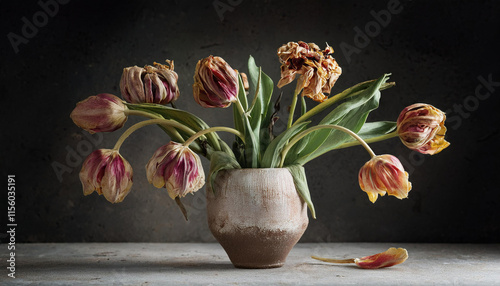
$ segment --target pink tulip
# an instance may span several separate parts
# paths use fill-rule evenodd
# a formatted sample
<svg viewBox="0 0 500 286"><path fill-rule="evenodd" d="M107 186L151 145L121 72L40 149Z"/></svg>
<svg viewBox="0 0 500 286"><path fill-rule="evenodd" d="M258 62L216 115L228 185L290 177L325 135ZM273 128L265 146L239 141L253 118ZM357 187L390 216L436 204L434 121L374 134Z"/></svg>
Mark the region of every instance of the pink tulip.
<svg viewBox="0 0 500 286"><path fill-rule="evenodd" d="M132 184L133 171L130 164L116 150L104 149L100 149L93 152L87 157L82 166L80 173L80 179L82 183L84 195L88 195L96 191L99 195L103 194L106 199L112 203L117 203L122 201L130 191Z"/></svg>
<svg viewBox="0 0 500 286"><path fill-rule="evenodd" d="M157 150L147 164L146 167L148 181L156 187L159 188L165 187L172 199L179 197L183 197L189 193L197 192L205 183L205 177L202 165L199 156L186 146L175 142L170 142Z"/></svg>
<svg viewBox="0 0 500 286"><path fill-rule="evenodd" d="M76 125L91 133L102 132L112 132L122 127L127 119L125 112L127 108L124 104L121 99L111 94L103 93L95 96L91 96L77 104L70 116Z"/></svg>
<svg viewBox="0 0 500 286"><path fill-rule="evenodd" d="M120 88L123 98L128 102L137 104L138 103L144 103L167 104L175 101L180 95L177 83L178 77L177 73L173 71L174 67L173 61L167 61L168 65L162 65L155 62L153 66L147 65L144 68L136 66L124 68L120 83Z"/></svg>
<svg viewBox="0 0 500 286"><path fill-rule="evenodd" d="M219 57L210 56L197 62L194 78L193 91L195 101L202 106L211 108L216 107L226 108L233 102L237 101L238 92L239 88L237 72L230 67L223 59Z"/></svg>

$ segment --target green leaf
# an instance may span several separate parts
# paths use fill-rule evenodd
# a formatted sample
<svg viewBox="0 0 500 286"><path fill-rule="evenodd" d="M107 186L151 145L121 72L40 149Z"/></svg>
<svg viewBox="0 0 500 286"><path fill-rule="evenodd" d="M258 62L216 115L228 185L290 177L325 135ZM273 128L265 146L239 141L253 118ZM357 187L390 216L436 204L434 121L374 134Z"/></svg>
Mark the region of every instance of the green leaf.
<svg viewBox="0 0 500 286"><path fill-rule="evenodd" d="M211 188L214 193L215 189L213 184L219 171L227 169L237 169L241 168L241 167L234 157L230 156L228 153L217 151L212 154L210 162L210 171L208 180Z"/></svg>
<svg viewBox="0 0 500 286"><path fill-rule="evenodd" d="M235 129L241 132L241 133L245 133L245 129L242 118L240 114L240 111L238 110L237 103L233 103L233 115L234 125ZM238 76L239 80L239 86L238 99L242 106L244 110L246 110L248 105L242 79L240 75Z"/></svg>
<svg viewBox="0 0 500 286"><path fill-rule="evenodd" d="M319 124L333 124L345 127L356 133L360 130L365 122L367 117L370 112L378 107L380 96L379 87L388 80L388 75L386 74L373 83L366 89L351 97L345 102L341 104L326 116ZM339 145L350 139L350 136L341 131L328 129L326 130L320 130L313 132L305 137L307 144L299 154L293 153L287 157L286 165L290 164L297 163L302 165L311 160L329 151L334 149Z"/></svg>
<svg viewBox="0 0 500 286"><path fill-rule="evenodd" d="M375 137L381 136L392 132L393 131L397 128L397 124L396 122L386 121L380 121L376 122L371 122L365 123L359 132L357 133L361 138L365 139L369 139Z"/></svg>
<svg viewBox="0 0 500 286"><path fill-rule="evenodd" d="M310 194L308 186L304 167L296 164L297 165L291 165L286 167L292 175L296 189L301 198L306 202L313 218L316 219L316 215L315 211Z"/></svg>
<svg viewBox="0 0 500 286"><path fill-rule="evenodd" d="M303 122L293 126L282 133L271 141L264 154L262 158L261 167L266 168L273 168L278 167L281 159L281 153L284 147L288 142L290 138L291 138L304 129L310 122Z"/></svg>
<svg viewBox="0 0 500 286"><path fill-rule="evenodd" d="M397 135L391 136L384 136L391 133L395 130L397 126L397 122L383 121L373 122L365 123L361 129L357 134L364 140L369 144L371 139L376 140L376 142L394 137L397 137ZM334 148L339 149L359 145L358 141L352 138L348 139L342 144Z"/></svg>
<svg viewBox="0 0 500 286"><path fill-rule="evenodd" d="M258 138L257 139L258 134L255 134L252 129L248 118L246 115L242 115L243 123L245 127L245 144L244 155L245 161L242 165L249 168L255 168L259 167L260 144Z"/></svg>

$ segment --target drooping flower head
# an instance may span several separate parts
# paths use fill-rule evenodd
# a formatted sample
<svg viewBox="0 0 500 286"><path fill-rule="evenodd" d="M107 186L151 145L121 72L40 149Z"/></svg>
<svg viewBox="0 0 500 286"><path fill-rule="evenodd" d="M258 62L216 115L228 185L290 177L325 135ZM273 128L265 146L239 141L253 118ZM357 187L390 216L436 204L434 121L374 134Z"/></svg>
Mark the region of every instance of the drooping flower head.
<svg viewBox="0 0 500 286"><path fill-rule="evenodd" d="M400 161L395 157L391 155L380 155L374 157L369 161L360 169L358 177L361 189L368 194L369 199L373 204L377 199L379 194L383 197L386 193L400 199L407 198L408 193L411 189L411 184L408 180L408 174L404 169Z"/></svg>
<svg viewBox="0 0 500 286"><path fill-rule="evenodd" d="M239 88L237 72L229 66L225 60L219 57L210 56L197 62L194 78L193 91L195 101L203 107L217 107L226 108L233 102L237 101L238 90Z"/></svg>
<svg viewBox="0 0 500 286"><path fill-rule="evenodd" d="M123 201L131 189L133 181L133 171L130 164L121 156L117 150L104 149L100 149L94 151L87 157L82 166L79 176L82 183L84 195L88 195L96 191L99 195L103 195L110 203L117 203Z"/></svg>
<svg viewBox="0 0 500 286"><path fill-rule="evenodd" d="M178 80L178 76L176 72L174 72L174 62L167 60L167 66L155 62L153 66L147 65L144 68L136 66L124 68L120 83L120 88L123 98L130 103L146 103L167 104L175 101L179 97Z"/></svg>
<svg viewBox="0 0 500 286"><path fill-rule="evenodd" d="M127 108L124 104L121 99L114 95L105 93L104 93L93 96L91 96L84 100L77 103L77 104L70 116L75 124L85 130L91 133L102 132L112 132L122 127L127 119L125 112Z"/></svg>
<svg viewBox="0 0 500 286"><path fill-rule="evenodd" d="M147 164L146 167L148 181L156 187L159 188L165 187L172 199L179 197L183 197L189 193L197 192L205 183L205 176L199 156L186 146L175 142L170 142L157 150Z"/></svg>
<svg viewBox="0 0 500 286"><path fill-rule="evenodd" d="M309 97L315 101L320 102L324 101L327 97L324 93L330 93L331 89L342 72L341 68L332 56L333 52L333 48L328 46L322 51L315 43L307 43L300 41L298 43L294 42L290 42L280 47L277 53L281 64L281 78L277 85L280 88L292 82L297 74L300 75L297 84L297 90L303 89L302 95Z"/></svg>
<svg viewBox="0 0 500 286"><path fill-rule="evenodd" d="M446 118L445 113L429 104L418 103L406 107L400 114L397 121L397 132L403 144L409 148L424 154L428 154L433 155L439 153L451 144L444 139L447 128L443 125Z"/></svg>

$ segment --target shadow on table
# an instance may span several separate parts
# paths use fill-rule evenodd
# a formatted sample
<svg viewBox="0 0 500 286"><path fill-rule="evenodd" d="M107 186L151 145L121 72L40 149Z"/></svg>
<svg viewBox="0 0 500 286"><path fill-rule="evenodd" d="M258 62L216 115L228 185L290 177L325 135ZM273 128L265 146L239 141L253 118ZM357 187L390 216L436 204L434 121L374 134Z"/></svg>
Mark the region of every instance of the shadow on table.
<svg viewBox="0 0 500 286"><path fill-rule="evenodd" d="M28 272L44 272L57 271L57 273L72 272L116 272L139 273L162 272L178 272L183 270L194 271L234 270L237 269L228 261L215 261L203 260L196 260L196 258L190 257L188 258L177 258L169 260L160 261L156 261L125 259L111 259L107 258L98 260L89 260L65 259L57 261L44 261L36 262L32 261L25 263L19 261L18 265L19 269L24 269L19 273Z"/></svg>

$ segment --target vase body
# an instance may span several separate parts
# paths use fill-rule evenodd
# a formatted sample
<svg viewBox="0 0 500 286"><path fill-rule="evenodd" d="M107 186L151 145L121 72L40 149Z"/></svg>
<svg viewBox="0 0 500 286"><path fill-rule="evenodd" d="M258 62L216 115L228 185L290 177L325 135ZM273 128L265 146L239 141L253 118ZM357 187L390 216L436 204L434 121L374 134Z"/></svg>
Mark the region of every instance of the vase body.
<svg viewBox="0 0 500 286"><path fill-rule="evenodd" d="M254 169L241 169L223 170L218 173L214 183L214 190L209 186L207 192L207 214L209 227L213 235L225 250L234 266L240 268L267 268L280 267L284 264L288 254L304 233L308 224L307 207L296 191L292 176L286 168L256 168Z"/></svg>

